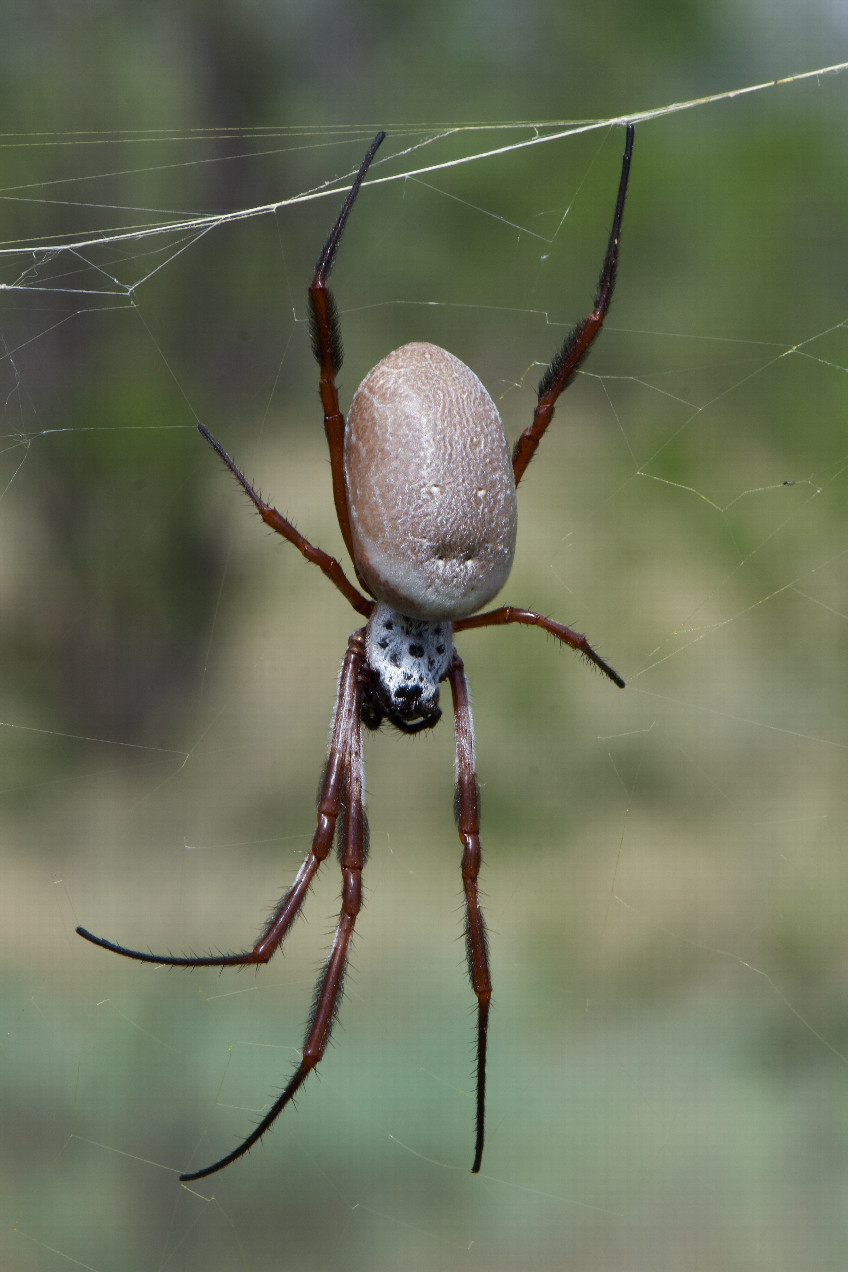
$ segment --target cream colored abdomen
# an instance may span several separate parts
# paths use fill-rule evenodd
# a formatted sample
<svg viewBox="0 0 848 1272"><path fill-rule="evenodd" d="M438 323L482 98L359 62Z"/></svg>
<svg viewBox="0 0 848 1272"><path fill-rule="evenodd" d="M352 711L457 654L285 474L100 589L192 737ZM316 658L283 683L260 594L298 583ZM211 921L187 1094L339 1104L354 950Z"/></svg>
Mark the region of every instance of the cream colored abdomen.
<svg viewBox="0 0 848 1272"><path fill-rule="evenodd" d="M348 416L345 438L345 469L352 536L359 573L376 598L413 618L451 620L475 613L498 593L511 570L516 541L516 497L510 456L497 408L481 382L458 358L433 345L415 342L392 352L370 371L356 392Z"/></svg>

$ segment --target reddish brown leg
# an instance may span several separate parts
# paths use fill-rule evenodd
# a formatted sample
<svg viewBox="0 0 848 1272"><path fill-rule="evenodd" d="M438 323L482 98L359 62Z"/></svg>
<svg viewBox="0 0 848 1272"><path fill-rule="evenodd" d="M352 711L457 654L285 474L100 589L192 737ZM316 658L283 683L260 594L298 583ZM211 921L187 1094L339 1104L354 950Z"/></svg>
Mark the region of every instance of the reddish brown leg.
<svg viewBox="0 0 848 1272"><path fill-rule="evenodd" d="M313 878L330 850L347 777L350 747L355 743L358 751L362 694L362 669L365 660L364 633L361 629L350 637L340 676L337 700L333 718L329 752L318 800L318 823L310 850L294 882L277 907L272 917L252 949L240 953L194 957L169 955L165 956L130 949L93 935L81 926L76 931L89 942L128 958L159 965L190 967L266 964L279 947L301 907Z"/></svg>
<svg viewBox="0 0 848 1272"><path fill-rule="evenodd" d="M335 810L339 805L339 794L343 800L343 833L340 855L343 882L341 911L331 951L317 986L313 1009L303 1048L301 1061L285 1088L258 1125L238 1147L210 1166L180 1175L181 1181L193 1181L217 1172L242 1156L265 1134L323 1057L338 1008L352 935L362 899L361 876L366 854L360 714L363 688L362 666L363 656L361 632L350 639L348 657L355 640L358 650L351 662L352 692L345 695L345 708L337 713L334 729L338 724L345 738L337 758L343 781L341 786L336 782ZM279 941L275 934L275 924L284 922L280 911L262 939ZM330 818L319 810L319 823L325 821L332 840Z"/></svg>
<svg viewBox="0 0 848 1272"><path fill-rule="evenodd" d="M343 461L344 419L340 409L335 379L342 362L342 342L334 298L326 285L345 224L369 166L386 133L381 132L375 138L358 172L331 233L321 252L309 291L313 351L320 367L319 390L324 411L324 422L330 453L333 490L336 513L345 544L356 569L348 511ZM338 561L312 544L294 528L286 518L262 500L224 449L203 425L198 424L199 430L238 481L267 525L295 545L305 558L318 566L358 612L367 618L373 609L373 603L350 583Z"/></svg>
<svg viewBox="0 0 848 1272"><path fill-rule="evenodd" d="M345 597L357 612L368 618L375 604L359 592L348 579L337 560L313 544L297 531L295 527L275 509L263 501L225 450L204 425L198 423L198 429L216 452L249 497L265 523L272 529L294 545L309 562L316 564Z"/></svg>
<svg viewBox="0 0 848 1272"><path fill-rule="evenodd" d="M592 312L570 333L540 382L538 402L532 423L520 436L513 452L514 477L517 486L534 454L542 436L552 420L557 399L570 382L600 331L609 309L614 286L620 234L634 139L634 125L628 124L626 132L626 141L613 223Z"/></svg>
<svg viewBox="0 0 848 1272"><path fill-rule="evenodd" d="M491 625L500 625L514 623L531 626L538 626L580 653L596 666L620 688L625 687L625 682L592 648L585 636L534 612L507 606L488 612L457 620L453 624L454 632Z"/></svg>
<svg viewBox="0 0 848 1272"><path fill-rule="evenodd" d="M343 463L343 448L345 421L340 409L335 378L342 364L342 342L335 301L327 285L327 279L334 265L336 253L344 227L365 175L379 146L385 138L385 132L378 132L362 163L337 220L320 254L309 290L313 351L320 368L319 391L324 411L324 422L330 453L334 499L337 517L350 558L355 561L349 519Z"/></svg>
<svg viewBox="0 0 848 1272"><path fill-rule="evenodd" d="M467 683L461 658L455 652L448 672L453 698L456 750L456 807L459 836L463 846L462 875L466 913L466 946L470 980L478 1002L476 1090L476 1135L472 1173L479 1172L484 1148L487 1033L491 991L486 931L478 893L478 878L481 862L481 848L479 832L479 796L476 775L472 717Z"/></svg>

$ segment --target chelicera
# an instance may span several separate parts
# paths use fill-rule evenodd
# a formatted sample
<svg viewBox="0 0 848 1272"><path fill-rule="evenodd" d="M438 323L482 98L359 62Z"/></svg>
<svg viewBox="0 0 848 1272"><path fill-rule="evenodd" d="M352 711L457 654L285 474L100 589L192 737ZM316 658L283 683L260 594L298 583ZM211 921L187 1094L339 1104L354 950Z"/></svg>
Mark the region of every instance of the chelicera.
<svg viewBox="0 0 848 1272"><path fill-rule="evenodd" d="M330 454L335 510L359 586L351 582L337 560L312 544L260 496L203 424L198 428L249 497L265 523L321 569L367 623L350 635L340 672L328 754L319 793L316 831L309 851L295 879L253 947L241 953L195 957L162 956L130 949L77 928L86 940L125 957L153 964L187 967L259 965L268 962L289 931L318 870L337 838L342 878L341 910L330 954L320 976L299 1065L263 1119L237 1147L211 1165L179 1176L184 1182L208 1176L240 1158L265 1134L323 1057L339 1002L349 949L362 898L361 876L366 854L361 725L373 731L386 721L404 734L433 728L440 719L439 686L447 680L452 697L455 732L456 814L461 845L468 969L477 1004L476 1053L476 1131L472 1172L480 1170L484 1143L487 1040L491 987L485 925L477 891L481 854L472 718L466 676L453 637L472 628L515 623L539 627L583 655L620 688L624 682L580 634L537 613L508 606L479 612L500 590L510 573L516 542L516 488L552 418L556 402L573 377L605 321L612 296L634 133L628 124L615 212L592 311L568 336L541 379L534 416L510 455L496 405L475 375L455 356L429 343L410 343L389 354L368 373L354 396L345 424L335 383L341 362L340 325L327 282L347 220L384 132L374 138L321 253L309 291L313 349L320 368L319 387Z"/></svg>

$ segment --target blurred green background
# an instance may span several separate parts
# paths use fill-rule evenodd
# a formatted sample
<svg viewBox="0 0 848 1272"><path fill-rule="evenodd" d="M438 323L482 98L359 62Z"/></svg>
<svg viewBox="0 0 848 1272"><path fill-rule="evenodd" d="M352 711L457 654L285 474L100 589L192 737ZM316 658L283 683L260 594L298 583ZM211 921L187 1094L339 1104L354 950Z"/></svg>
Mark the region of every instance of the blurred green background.
<svg viewBox="0 0 848 1272"><path fill-rule="evenodd" d="M182 973L130 964L83 944L73 925L153 951L244 948L307 851L337 669L354 617L321 575L264 530L193 429L201 418L283 512L317 543L341 555L306 323L305 287L340 198L317 198L215 229L97 243L109 233L263 205L346 179L379 126L389 130L375 178L503 148L491 157L363 191L334 274L346 345L342 401L383 353L411 338L442 343L472 366L498 401L511 440L530 419L539 369L590 303L611 217L623 138L620 127L514 150L553 121L617 118L830 65L848 57L845 11L830 3L449 4L219 3L11 4L2 47L2 379L3 953L2 1265L18 1272L372 1268L705 1272L843 1268L848 1226L848 866L846 859L846 223L845 74L818 77L642 121L637 136L616 303L603 335L521 486L518 560L503 599L576 625L629 681L621 694L536 631L468 632L461 645L475 701L494 986L488 1140L483 1175L472 1179L472 1010L463 957L450 724L414 740L383 732L365 743L372 841L365 908L334 1046L297 1103L246 1160L191 1189L176 1178L234 1147L290 1072L337 906L338 868L329 861L283 954L261 973Z"/></svg>

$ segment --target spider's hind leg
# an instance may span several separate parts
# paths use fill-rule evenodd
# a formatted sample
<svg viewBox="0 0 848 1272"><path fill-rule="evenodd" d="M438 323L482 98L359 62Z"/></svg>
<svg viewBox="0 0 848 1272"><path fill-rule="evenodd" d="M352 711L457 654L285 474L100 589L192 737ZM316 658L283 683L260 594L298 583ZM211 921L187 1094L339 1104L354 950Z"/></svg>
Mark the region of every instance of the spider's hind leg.
<svg viewBox="0 0 848 1272"><path fill-rule="evenodd" d="M542 436L551 422L558 397L567 388L602 328L610 306L615 282L621 228L630 170L635 129L632 123L627 125L625 145L613 222L599 279L592 312L570 332L540 381L538 401L531 424L519 437L513 452L513 472L517 486L534 455Z"/></svg>
<svg viewBox="0 0 848 1272"><path fill-rule="evenodd" d="M309 290L310 320L313 352L319 366L319 391L324 413L324 423L330 454L334 500L338 520L346 548L355 562L344 474L343 449L345 422L340 408L336 379L342 360L342 340L339 320L334 298L326 282L333 268L342 233L365 176L377 150L386 136L381 130L375 137L359 169L332 230L322 249Z"/></svg>

